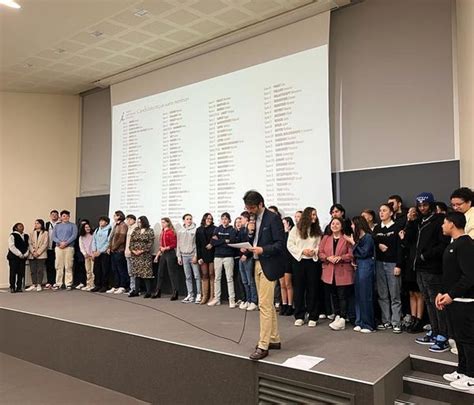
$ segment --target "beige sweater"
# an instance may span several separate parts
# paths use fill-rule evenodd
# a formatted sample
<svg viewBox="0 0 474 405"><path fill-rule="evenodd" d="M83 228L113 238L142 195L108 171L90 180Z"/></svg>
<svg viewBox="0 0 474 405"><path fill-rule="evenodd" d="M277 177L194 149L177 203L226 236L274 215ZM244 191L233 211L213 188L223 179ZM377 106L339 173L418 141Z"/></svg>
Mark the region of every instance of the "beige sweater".
<svg viewBox="0 0 474 405"><path fill-rule="evenodd" d="M49 235L47 231L42 231L37 237L37 232L33 231L30 235L29 242L29 250L30 252L29 259L34 259L33 253L35 252L40 255L36 259L47 259L47 251L49 240Z"/></svg>

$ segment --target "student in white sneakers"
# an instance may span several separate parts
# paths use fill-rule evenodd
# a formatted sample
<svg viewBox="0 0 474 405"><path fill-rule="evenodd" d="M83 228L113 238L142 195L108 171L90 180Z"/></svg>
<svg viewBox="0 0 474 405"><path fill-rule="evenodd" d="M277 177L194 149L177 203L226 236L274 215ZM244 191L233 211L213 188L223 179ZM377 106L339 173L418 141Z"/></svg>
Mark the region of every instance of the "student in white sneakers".
<svg viewBox="0 0 474 405"><path fill-rule="evenodd" d="M183 266L185 274L187 292L187 296L181 301L184 303L194 303L199 304L201 301L201 281L199 265L197 261L196 242L196 225L191 214L185 214L183 217L183 226L177 233L177 245L176 252L178 264ZM193 276L195 281L197 294L195 294L193 280Z"/></svg>
<svg viewBox="0 0 474 405"><path fill-rule="evenodd" d="M34 229L29 238L29 249L30 253L29 258L29 262L31 274L32 284L26 291L42 291L42 284L47 256L47 250L49 238L48 232L45 229L45 222L41 219L37 219L34 225Z"/></svg>
<svg viewBox="0 0 474 405"><path fill-rule="evenodd" d="M126 259L125 256L125 250L128 227L125 221L125 214L119 210L114 212L114 225L109 238L109 251L111 259L111 268L113 276L113 287L106 292L108 293L121 294L126 292L129 287L129 278Z"/></svg>
<svg viewBox="0 0 474 405"><path fill-rule="evenodd" d="M128 274L130 279L130 293L132 293L136 290L139 290L139 288L136 288L136 278L133 274L132 267L130 245L131 236L133 232L137 226L136 216L132 214L128 214L125 221L128 226L125 249L125 258L126 258Z"/></svg>
<svg viewBox="0 0 474 405"><path fill-rule="evenodd" d="M7 258L9 262L10 272L10 293L17 293L22 292L23 283L25 275L25 269L26 263L29 253L29 235L24 232L24 225L21 223L16 223L13 227L8 240L8 251Z"/></svg>
<svg viewBox="0 0 474 405"><path fill-rule="evenodd" d="M336 217L331 220L328 226L330 234L323 237L319 246L319 258L322 263L322 280L325 284L325 289L332 299L336 316L335 320L328 326L334 330L340 330L345 329L346 318L348 313L350 299L353 294L355 277L355 271L352 265L353 260L352 247L343 236L344 222L342 218Z"/></svg>
<svg viewBox="0 0 474 405"><path fill-rule="evenodd" d="M94 274L93 270L94 264L93 238L93 232L90 224L86 223L81 226L79 240L79 247L82 254L84 258L84 262L86 273L86 285L80 289L86 291L91 291L94 287Z"/></svg>
<svg viewBox="0 0 474 405"><path fill-rule="evenodd" d="M458 367L455 372L443 375L453 388L474 394L474 241L465 233L466 219L462 212L453 212L447 214L442 226L444 235L452 237L452 243L447 246L443 255L443 277L441 291L436 298L435 303L438 310L446 310L451 324L458 351Z"/></svg>

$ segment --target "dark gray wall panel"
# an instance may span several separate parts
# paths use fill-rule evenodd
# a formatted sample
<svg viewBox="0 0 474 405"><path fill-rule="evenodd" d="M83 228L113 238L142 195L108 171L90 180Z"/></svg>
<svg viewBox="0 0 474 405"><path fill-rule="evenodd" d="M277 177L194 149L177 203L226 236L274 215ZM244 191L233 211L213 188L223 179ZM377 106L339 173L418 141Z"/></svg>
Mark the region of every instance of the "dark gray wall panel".
<svg viewBox="0 0 474 405"><path fill-rule="evenodd" d="M78 220L83 218L89 219L94 228L98 223L98 218L103 215L108 215L109 211L109 194L101 195L85 197L76 197L76 215Z"/></svg>
<svg viewBox="0 0 474 405"><path fill-rule="evenodd" d="M392 194L397 194L401 195L407 206L412 206L416 195L424 191L432 192L437 200L447 202L452 191L460 185L459 161L444 162L395 167L337 173L333 174L333 181L335 185L339 181L339 188L336 192L336 197L339 190L339 201L344 205L349 216L357 215L366 207L377 211L379 204L386 201L388 196Z"/></svg>

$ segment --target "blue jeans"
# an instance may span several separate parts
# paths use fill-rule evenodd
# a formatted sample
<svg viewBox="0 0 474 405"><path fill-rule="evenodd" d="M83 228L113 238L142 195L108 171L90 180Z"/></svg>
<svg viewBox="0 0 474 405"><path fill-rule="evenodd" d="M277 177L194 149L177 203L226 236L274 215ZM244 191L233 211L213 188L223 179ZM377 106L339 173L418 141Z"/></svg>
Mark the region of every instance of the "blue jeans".
<svg viewBox="0 0 474 405"><path fill-rule="evenodd" d="M136 290L136 284L135 286L136 278L132 274L131 258L130 257L126 257L126 258L128 273L130 280L130 290L132 291Z"/></svg>
<svg viewBox="0 0 474 405"><path fill-rule="evenodd" d="M380 304L382 315L382 323L390 323L395 326L399 326L401 322L401 276L395 276L394 273L395 263L376 261L376 278L379 306Z"/></svg>
<svg viewBox="0 0 474 405"><path fill-rule="evenodd" d="M355 325L362 327L360 328L373 330L375 327L373 301L374 284L375 274L375 260L371 258L369 259L357 259L357 268L355 272L355 300L356 320Z"/></svg>
<svg viewBox="0 0 474 405"><path fill-rule="evenodd" d="M188 295L195 296L194 292L193 279L193 274L196 284L197 294L201 294L201 281L199 267L198 263L192 263L193 255L182 255L182 263L184 270L185 274L186 284Z"/></svg>
<svg viewBox="0 0 474 405"><path fill-rule="evenodd" d="M245 261L239 260L239 269L241 277L245 292L245 302L251 302L255 304L258 302L256 286L254 276L254 262L253 258L247 258Z"/></svg>

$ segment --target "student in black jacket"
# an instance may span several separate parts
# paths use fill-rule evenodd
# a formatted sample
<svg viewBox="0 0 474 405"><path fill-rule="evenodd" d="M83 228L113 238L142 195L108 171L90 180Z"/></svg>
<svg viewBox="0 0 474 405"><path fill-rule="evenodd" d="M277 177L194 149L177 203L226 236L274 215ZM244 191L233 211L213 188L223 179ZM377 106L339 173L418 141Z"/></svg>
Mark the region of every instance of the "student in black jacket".
<svg viewBox="0 0 474 405"><path fill-rule="evenodd" d="M202 292L201 305L205 304L214 297L214 282L215 278L214 267L214 248L211 243L211 240L214 234L216 228L214 224L212 215L209 213L205 213L202 218L200 227L196 231L196 250L198 263L200 267L201 273Z"/></svg>
<svg viewBox="0 0 474 405"><path fill-rule="evenodd" d="M215 294L213 298L207 305L210 306L220 305L221 301L221 285L222 271L224 267L227 283L229 299L229 308L236 308L235 299L235 294L233 276L235 249L227 245L236 242L237 236L236 232L232 225L230 225L231 220L230 213L224 212L221 216L221 225L215 229L211 241L211 245L215 248L214 257L215 279Z"/></svg>
<svg viewBox="0 0 474 405"><path fill-rule="evenodd" d="M415 245L412 266L417 276L417 282L424 299L431 325L431 329L426 335L416 339L417 343L431 346L429 350L433 352L442 352L449 351L448 332L446 313L436 309L435 299L441 288L442 280L442 255L450 239L443 235L442 228L444 216L436 213L435 200L433 194L425 191L416 197L416 205L418 214L416 219L412 214L408 217L405 237L408 243Z"/></svg>
<svg viewBox="0 0 474 405"><path fill-rule="evenodd" d="M474 393L474 241L464 233L466 222L465 216L459 212L453 212L447 214L442 226L444 234L454 240L448 245L443 254L443 277L441 290L436 299L436 308L441 311L446 310L452 327L459 355L458 367L455 372L443 375L444 379L451 382L452 388Z"/></svg>
<svg viewBox="0 0 474 405"><path fill-rule="evenodd" d="M22 292L23 283L25 275L25 269L26 263L29 253L29 235L24 232L24 225L21 223L16 223L13 227L8 242L8 251L7 258L9 262L10 272L10 293Z"/></svg>

